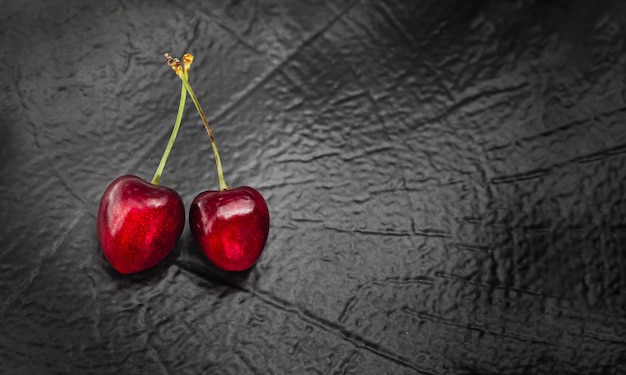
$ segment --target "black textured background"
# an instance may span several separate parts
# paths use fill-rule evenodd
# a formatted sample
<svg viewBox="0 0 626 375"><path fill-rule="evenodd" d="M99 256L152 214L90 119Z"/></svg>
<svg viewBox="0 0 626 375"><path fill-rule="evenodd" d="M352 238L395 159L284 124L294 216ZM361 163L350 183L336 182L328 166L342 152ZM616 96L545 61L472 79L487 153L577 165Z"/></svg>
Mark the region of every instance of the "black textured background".
<svg viewBox="0 0 626 375"><path fill-rule="evenodd" d="M626 57L626 3L617 1L351 1L28 1L2 1L0 21L0 166L0 372L8 374L80 373L223 374L423 374L626 373L626 108L624 92ZM266 197L272 218L269 241L259 263L247 274L220 273L203 258L186 228L172 255L151 271L131 276L119 276L106 262L97 243L95 215L101 194L113 178L129 172L150 180L174 123L180 83L161 58L165 51L196 55L190 79L213 124L229 185L253 185ZM218 187L210 145L191 102L161 183L182 194L187 208L198 192Z"/></svg>

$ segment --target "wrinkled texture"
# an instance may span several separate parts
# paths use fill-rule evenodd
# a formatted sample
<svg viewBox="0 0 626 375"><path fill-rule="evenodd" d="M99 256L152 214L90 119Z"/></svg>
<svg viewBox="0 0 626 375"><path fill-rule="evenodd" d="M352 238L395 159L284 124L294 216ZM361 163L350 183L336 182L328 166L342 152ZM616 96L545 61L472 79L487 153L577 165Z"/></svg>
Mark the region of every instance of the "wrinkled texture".
<svg viewBox="0 0 626 375"><path fill-rule="evenodd" d="M107 187L100 201L97 219L98 238L105 257L118 272L125 274L143 271L152 267L164 259L175 246L183 230L185 222L185 209L180 195L173 190L162 186L156 186L135 176L125 175L116 179Z"/></svg>
<svg viewBox="0 0 626 375"><path fill-rule="evenodd" d="M189 224L191 232L205 256L216 266L225 271L244 271L250 268L259 258L264 248L268 235L270 223L269 211L266 203L260 193L251 187L244 186L222 191L208 191L200 193L192 202L189 213Z"/></svg>
<svg viewBox="0 0 626 375"><path fill-rule="evenodd" d="M626 70L626 3L618 1L413 1L381 0L296 2L292 1L24 1L4 3L0 17L0 327L0 372L15 373L426 374L626 373ZM179 56L190 51L196 58L189 77L215 131L228 184L253 186L266 198L272 221L266 248L256 265L246 273L230 274L211 266L195 243L187 226L170 256L146 273L122 277L109 267L97 242L96 223L97 203L107 185L123 173L152 177L175 119L180 82L163 62L163 51ZM192 105L188 105L179 135L160 183L181 193L186 208L199 192L218 187L209 141Z"/></svg>

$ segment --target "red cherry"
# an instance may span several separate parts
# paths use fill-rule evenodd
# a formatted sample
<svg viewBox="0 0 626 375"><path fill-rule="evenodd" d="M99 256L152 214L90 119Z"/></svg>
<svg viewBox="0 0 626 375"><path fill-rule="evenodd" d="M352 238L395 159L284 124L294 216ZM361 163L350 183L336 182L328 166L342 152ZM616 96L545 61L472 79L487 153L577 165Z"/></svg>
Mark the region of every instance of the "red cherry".
<svg viewBox="0 0 626 375"><path fill-rule="evenodd" d="M207 258L218 267L227 271L242 271L251 267L259 258L264 248L268 236L270 220L268 207L262 195L256 190L250 187L245 186L221 191L205 191L196 196L190 207L189 219L191 230L201 249Z"/></svg>
<svg viewBox="0 0 626 375"><path fill-rule="evenodd" d="M111 183L103 194L98 211L97 226L99 241L106 258L113 267L121 273L128 274L142 271L154 266L166 257L173 248L182 233L185 221L185 212L183 203L179 194L173 190L166 187L154 185L138 177L130 175L126 175L118 178Z"/></svg>

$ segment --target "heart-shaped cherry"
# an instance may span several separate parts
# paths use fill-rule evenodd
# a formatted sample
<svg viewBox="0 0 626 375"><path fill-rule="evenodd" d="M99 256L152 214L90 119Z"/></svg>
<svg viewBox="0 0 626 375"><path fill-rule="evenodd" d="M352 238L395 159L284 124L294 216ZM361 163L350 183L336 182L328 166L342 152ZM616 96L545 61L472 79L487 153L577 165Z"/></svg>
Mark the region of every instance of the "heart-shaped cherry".
<svg viewBox="0 0 626 375"><path fill-rule="evenodd" d="M207 258L219 268L229 271L242 271L251 267L257 260L261 254L268 236L270 220L267 204L260 193L251 187L244 186L223 191L205 191L196 196L190 208L189 219L191 230L201 249Z"/></svg>
<svg viewBox="0 0 626 375"><path fill-rule="evenodd" d="M139 272L154 266L166 257L174 247L183 230L185 221L185 212L183 203L179 194L170 188L159 186L161 175L178 132L184 110L187 90L182 84L178 113L175 124L169 140L158 167L150 184L137 176L127 175L119 177L108 186L101 199L97 219L98 238L106 259L118 272L125 274ZM186 61L183 69L187 75L192 61Z"/></svg>
<svg viewBox="0 0 626 375"><path fill-rule="evenodd" d="M210 139L215 158L219 181L220 191L205 191L196 196L191 205L189 216L189 221L192 233L206 257L219 268L229 271L242 271L251 267L259 258L265 246L269 231L270 219L268 207L262 195L255 189L245 186L232 189L228 188L224 179L222 166L214 136L195 94L188 81L188 76L183 68L194 60L192 54L184 54L182 67L180 61L169 54L165 54L168 65L174 70L188 92L199 114Z"/></svg>
<svg viewBox="0 0 626 375"><path fill-rule="evenodd" d="M154 185L136 176L126 175L118 178L110 184L104 193L100 203L97 221L98 237L105 256L111 265L120 273L127 274L143 271L154 266L166 257L174 247L183 230L185 221L185 211L181 196L175 191L166 187Z"/></svg>

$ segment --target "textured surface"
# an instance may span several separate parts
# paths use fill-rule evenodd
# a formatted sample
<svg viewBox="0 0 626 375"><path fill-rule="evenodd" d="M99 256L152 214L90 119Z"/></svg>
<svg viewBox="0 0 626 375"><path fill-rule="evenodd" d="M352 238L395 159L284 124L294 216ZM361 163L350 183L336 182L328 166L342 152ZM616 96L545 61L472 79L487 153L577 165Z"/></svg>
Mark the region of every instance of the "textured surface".
<svg viewBox="0 0 626 375"><path fill-rule="evenodd" d="M626 6L619 2L595 2L467 1L240 2L236 1L38 1L4 2L0 19L0 373L36 373L419 374L626 373L626 109L624 93L626 54ZM187 225L173 253L154 269L134 276L119 276L106 262L97 241L95 217L100 196L112 179L128 173L151 178L175 119L180 83L161 59L165 51L196 54L190 79L214 127L229 185L253 185L267 198L272 221L267 247L256 266L243 275L220 272L207 262L193 241ZM209 142L190 105L161 183L180 192L187 208L197 192L218 187Z"/></svg>

